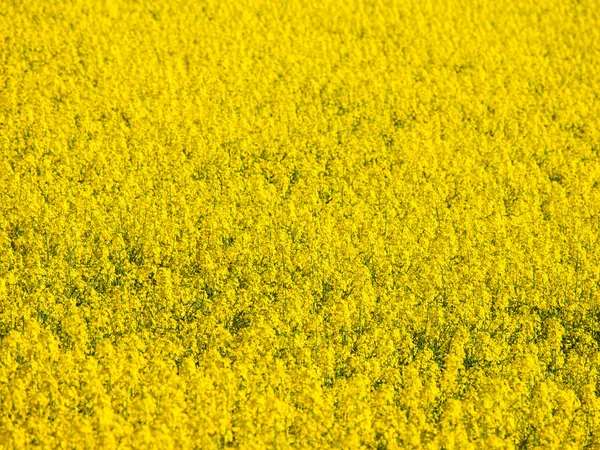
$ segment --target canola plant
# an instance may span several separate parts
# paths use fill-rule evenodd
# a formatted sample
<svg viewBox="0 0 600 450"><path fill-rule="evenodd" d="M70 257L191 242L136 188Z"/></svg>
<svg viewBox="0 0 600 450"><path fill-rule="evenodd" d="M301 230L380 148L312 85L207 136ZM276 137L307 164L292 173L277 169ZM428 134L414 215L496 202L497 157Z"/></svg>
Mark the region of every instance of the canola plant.
<svg viewBox="0 0 600 450"><path fill-rule="evenodd" d="M390 449L600 449L600 6L597 0L279 0L0 0L0 448L279 449L291 448Z"/></svg>

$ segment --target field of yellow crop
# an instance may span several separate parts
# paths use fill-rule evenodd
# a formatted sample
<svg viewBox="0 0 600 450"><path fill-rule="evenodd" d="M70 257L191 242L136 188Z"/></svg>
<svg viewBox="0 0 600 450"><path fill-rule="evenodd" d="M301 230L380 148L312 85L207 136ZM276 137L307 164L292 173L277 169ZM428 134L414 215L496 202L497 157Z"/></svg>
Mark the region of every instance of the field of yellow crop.
<svg viewBox="0 0 600 450"><path fill-rule="evenodd" d="M600 5L597 0L69 0L0 0L0 448L272 449L600 449Z"/></svg>

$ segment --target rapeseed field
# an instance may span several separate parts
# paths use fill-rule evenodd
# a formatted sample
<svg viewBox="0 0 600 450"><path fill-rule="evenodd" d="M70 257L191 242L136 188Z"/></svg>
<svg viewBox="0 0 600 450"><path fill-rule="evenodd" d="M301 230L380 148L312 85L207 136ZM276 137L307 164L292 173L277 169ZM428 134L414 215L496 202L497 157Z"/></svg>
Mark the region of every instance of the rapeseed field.
<svg viewBox="0 0 600 450"><path fill-rule="evenodd" d="M0 0L0 448L134 449L600 449L600 3L596 0L246 0Z"/></svg>

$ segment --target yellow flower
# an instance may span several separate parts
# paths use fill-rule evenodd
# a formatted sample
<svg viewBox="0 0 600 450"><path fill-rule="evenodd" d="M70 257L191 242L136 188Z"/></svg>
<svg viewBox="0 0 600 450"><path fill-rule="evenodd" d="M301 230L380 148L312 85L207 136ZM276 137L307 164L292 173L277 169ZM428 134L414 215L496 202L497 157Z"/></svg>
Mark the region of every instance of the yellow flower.
<svg viewBox="0 0 600 450"><path fill-rule="evenodd" d="M0 19L0 341L0 448L408 448L583 448L596 446L600 413L596 374L600 368L598 318L600 183L599 18L594 0L522 2L511 0L468 2L331 0L312 2L154 0L150 2L52 0L44 2L4 2Z"/></svg>

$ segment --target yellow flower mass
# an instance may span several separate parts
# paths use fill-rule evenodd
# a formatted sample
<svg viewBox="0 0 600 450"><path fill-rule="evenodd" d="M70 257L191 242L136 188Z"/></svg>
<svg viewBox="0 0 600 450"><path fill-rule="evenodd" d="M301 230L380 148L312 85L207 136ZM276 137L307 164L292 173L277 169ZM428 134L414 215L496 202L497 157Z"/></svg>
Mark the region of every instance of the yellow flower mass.
<svg viewBox="0 0 600 450"><path fill-rule="evenodd" d="M597 0L246 0L0 0L0 448L272 449L600 449L600 6Z"/></svg>

